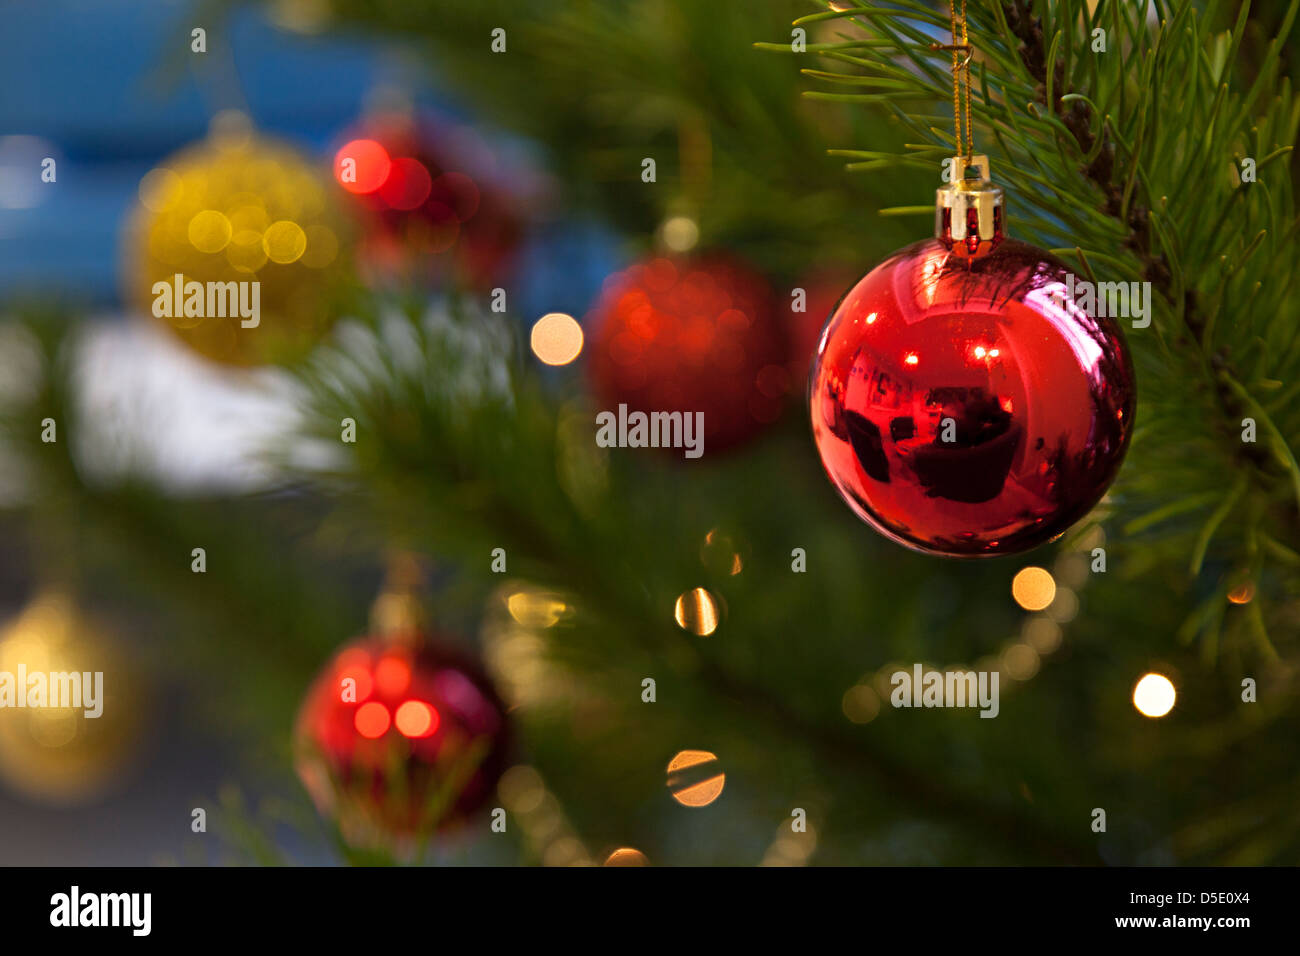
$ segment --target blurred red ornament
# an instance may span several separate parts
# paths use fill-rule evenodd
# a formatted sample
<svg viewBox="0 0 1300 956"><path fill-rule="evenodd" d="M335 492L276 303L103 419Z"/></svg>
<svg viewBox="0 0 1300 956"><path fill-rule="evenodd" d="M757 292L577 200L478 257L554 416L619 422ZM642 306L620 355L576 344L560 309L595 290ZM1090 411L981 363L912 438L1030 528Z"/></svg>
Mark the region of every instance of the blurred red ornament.
<svg viewBox="0 0 1300 956"><path fill-rule="evenodd" d="M951 556L997 555L1029 550L1062 532L1096 505L1117 473L1132 433L1135 407L1134 373L1128 351L1115 321L1091 316L1071 298L1068 267L1041 249L1002 237L1001 192L987 182L986 167L981 180L940 191L937 238L916 243L892 255L849 289L828 323L809 383L813 437L829 477L855 512L883 535L914 550Z"/></svg>
<svg viewBox="0 0 1300 956"><path fill-rule="evenodd" d="M336 155L335 176L344 189L355 194L366 194L373 193L380 188L389 176L392 165L391 158L383 145L371 139L355 139L343 145Z"/></svg>
<svg viewBox="0 0 1300 956"><path fill-rule="evenodd" d="M504 707L485 675L464 656L440 644L408 637L366 638L345 646L327 665L310 688L298 714L295 732L295 760L298 774L322 814L336 818L345 837L351 844L390 847L456 827L488 801L504 768L508 733Z"/></svg>
<svg viewBox="0 0 1300 956"><path fill-rule="evenodd" d="M368 119L334 154L334 176L339 185L353 195L367 228L361 247L362 264L381 275L410 275L425 281L452 279L480 289L489 287L508 273L523 233L522 219L514 212L521 200L501 184L501 172L491 151L470 132L423 117L387 114Z"/></svg>
<svg viewBox="0 0 1300 956"><path fill-rule="evenodd" d="M779 417L791 387L784 339L776 318L772 292L763 278L735 260L716 256L694 259L657 259L640 263L610 277L587 320L590 331L590 372L597 397L611 406L626 404L629 412L703 412L705 450L722 450L752 438Z"/></svg>

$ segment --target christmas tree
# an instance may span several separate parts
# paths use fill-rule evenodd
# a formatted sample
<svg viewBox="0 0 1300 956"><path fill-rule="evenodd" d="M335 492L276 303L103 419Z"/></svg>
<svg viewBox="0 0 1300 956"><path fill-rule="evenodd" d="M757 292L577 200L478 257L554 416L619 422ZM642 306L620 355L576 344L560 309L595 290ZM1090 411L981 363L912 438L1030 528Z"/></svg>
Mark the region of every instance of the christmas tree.
<svg viewBox="0 0 1300 956"><path fill-rule="evenodd" d="M507 11L483 3L332 0L322 30L359 30L400 42L486 125L532 142L549 198L529 206L524 185L437 150L450 137L407 116L399 133L372 115L337 137L318 209L280 157L294 211L199 221L206 198L172 225L192 186L176 160L142 189L133 284L182 273L209 284L260 276L260 317L233 309L219 329L154 311L190 347L230 368L274 361L277 372L231 372L243 388L274 391L292 413L270 425L253 491L175 491L86 425L86 367L75 346L88 318L47 287L10 307L2 439L18 493L3 517L23 591L56 586L101 619L139 630L152 672L221 675L195 696L192 720L220 723L260 770L208 801L221 825L185 838L198 858L275 862L322 854L348 862L753 864L1291 864L1297 859L1300 614L1300 316L1289 297L1297 242L1293 147L1300 115L1290 82L1297 3L1077 0L755 2L519 0ZM894 250L934 234L933 190L963 183L976 155L1005 194L998 227L1067 266L1078 308L1113 324L1130 359L1137 397L1108 488L1051 492L1081 510L1029 552L958 561L902 548L855 517L880 514L868 497L846 507L822 468L804 389L823 323L850 288ZM616 232L624 262L585 303L524 304L515 238L563 215L600 221ZM975 488L998 451L980 430L1017 412L992 400L984 418L954 421L958 440L984 449L925 495L985 516L991 495ZM237 179L265 138L230 119L195 160L233 196L261 189ZM997 675L979 706L929 707L921 695L927 673ZM851 441L867 487L872 447L902 447L916 423ZM1074 400L1041 379L1027 399L1051 409ZM427 678L433 715L399 703ZM224 256L211 273L173 257L172 240L190 256ZM386 660L405 674L391 699L380 694ZM930 390L936 429L958 401ZM336 724L332 688L355 679ZM339 254L312 263L327 228ZM451 681L480 702L456 711ZM330 217L355 199L359 226Z"/></svg>

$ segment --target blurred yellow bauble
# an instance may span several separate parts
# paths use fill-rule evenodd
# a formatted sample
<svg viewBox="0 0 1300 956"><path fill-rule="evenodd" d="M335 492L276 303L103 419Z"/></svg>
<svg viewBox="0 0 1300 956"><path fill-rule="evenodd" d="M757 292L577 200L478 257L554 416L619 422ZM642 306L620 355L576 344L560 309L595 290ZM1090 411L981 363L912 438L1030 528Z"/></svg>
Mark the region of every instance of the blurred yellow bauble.
<svg viewBox="0 0 1300 956"><path fill-rule="evenodd" d="M136 741L141 723L138 684L110 639L98 628L78 614L72 600L59 592L46 592L32 601L17 618L0 627L0 694L22 693L18 675L40 675L46 686L45 704L53 703L51 674L102 673L91 712L100 711L98 718L85 715L91 700L83 697L81 707L17 707L11 697L0 697L0 786L44 802L68 804L92 801L112 785L124 767Z"/></svg>
<svg viewBox="0 0 1300 956"><path fill-rule="evenodd" d="M292 148L257 135L240 115L222 114L207 139L168 158L140 181L139 200L128 234L127 289L129 300L168 326L197 352L220 363L243 366L293 361L311 350L332 323L349 240L344 215L323 175Z"/></svg>

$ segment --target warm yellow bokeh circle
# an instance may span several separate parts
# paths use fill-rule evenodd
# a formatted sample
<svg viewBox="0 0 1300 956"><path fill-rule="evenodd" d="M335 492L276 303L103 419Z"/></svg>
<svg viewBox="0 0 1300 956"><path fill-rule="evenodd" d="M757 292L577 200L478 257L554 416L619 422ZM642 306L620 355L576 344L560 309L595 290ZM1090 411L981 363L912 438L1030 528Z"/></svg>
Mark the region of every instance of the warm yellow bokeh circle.
<svg viewBox="0 0 1300 956"><path fill-rule="evenodd" d="M68 805L95 801L118 781L137 746L145 715L135 668L118 645L98 624L82 615L72 600L62 592L46 592L36 597L17 618L0 624L0 671L11 684L5 694L29 694L33 675L39 674L47 689L41 706L17 706L16 697L0 709L0 785L43 802ZM67 701L53 699L54 673L66 680L75 671L79 687L87 673L103 675L92 679L93 694L81 698L82 707L52 706ZM19 676L28 678L22 687L17 684ZM98 705L89 708L93 696Z"/></svg>
<svg viewBox="0 0 1300 956"><path fill-rule="evenodd" d="M246 366L295 360L307 352L331 325L338 310L336 297L346 264L350 241L344 212L338 205L325 173L291 148L258 135L243 121L218 124L209 138L168 158L143 178L139 187L139 202L131 223L125 279L129 300L167 326L198 352L221 363Z"/></svg>

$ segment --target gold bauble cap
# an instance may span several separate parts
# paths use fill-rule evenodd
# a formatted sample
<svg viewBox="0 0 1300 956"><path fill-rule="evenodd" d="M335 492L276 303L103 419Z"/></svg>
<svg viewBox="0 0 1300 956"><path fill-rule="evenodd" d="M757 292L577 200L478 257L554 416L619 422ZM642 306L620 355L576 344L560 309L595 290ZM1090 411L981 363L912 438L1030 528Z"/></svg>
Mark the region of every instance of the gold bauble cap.
<svg viewBox="0 0 1300 956"><path fill-rule="evenodd" d="M949 168L956 174L952 182L936 191L936 237L951 247L963 249L973 255L987 242L990 249L1003 238L1003 191L990 180L988 156L984 155L951 157Z"/></svg>

